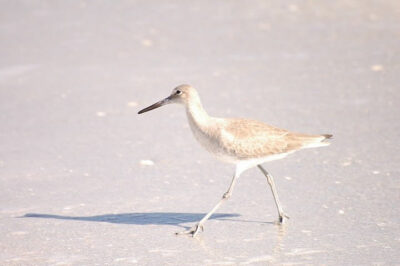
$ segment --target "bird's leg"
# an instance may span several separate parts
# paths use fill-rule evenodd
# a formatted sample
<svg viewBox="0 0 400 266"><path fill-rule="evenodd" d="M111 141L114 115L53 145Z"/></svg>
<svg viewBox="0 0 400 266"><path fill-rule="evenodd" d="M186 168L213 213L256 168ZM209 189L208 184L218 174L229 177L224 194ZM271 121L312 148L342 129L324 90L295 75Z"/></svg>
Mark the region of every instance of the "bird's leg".
<svg viewBox="0 0 400 266"><path fill-rule="evenodd" d="M285 219L284 221L285 218L289 219L289 215L285 214L281 206L277 192L273 178L261 165L258 165L258 167L266 177L271 189L279 215L279 223L284 223Z"/></svg>
<svg viewBox="0 0 400 266"><path fill-rule="evenodd" d="M220 200L209 213L206 214L196 225L185 231L176 233L177 235L184 234L188 234L192 235L192 238L196 236L200 229L203 231L203 225L216 210L228 199L229 199L232 194L233 189L237 179L240 175L241 171L236 170L235 174L227 191L228 192L225 192Z"/></svg>

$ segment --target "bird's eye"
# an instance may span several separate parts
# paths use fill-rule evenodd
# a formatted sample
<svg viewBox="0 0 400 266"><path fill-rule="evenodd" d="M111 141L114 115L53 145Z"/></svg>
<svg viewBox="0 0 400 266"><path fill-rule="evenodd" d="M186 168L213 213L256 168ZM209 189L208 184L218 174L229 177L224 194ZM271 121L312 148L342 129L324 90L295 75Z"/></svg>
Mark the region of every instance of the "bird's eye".
<svg viewBox="0 0 400 266"><path fill-rule="evenodd" d="M182 94L182 91L181 90L177 90L176 93L178 95Z"/></svg>

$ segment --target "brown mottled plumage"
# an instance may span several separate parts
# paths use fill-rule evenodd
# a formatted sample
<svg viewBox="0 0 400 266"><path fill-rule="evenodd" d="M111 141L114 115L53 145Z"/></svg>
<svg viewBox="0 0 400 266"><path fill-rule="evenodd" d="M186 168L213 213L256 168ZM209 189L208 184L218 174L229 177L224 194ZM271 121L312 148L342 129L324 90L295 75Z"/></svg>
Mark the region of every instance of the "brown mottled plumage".
<svg viewBox="0 0 400 266"><path fill-rule="evenodd" d="M231 147L229 150L239 159L268 157L272 155L286 153L290 153L317 143L321 146L329 144L325 142L321 143L327 137L320 135L309 135L291 132L258 121L245 119L227 119L227 124L221 129L235 137L231 140L227 140L223 142L227 147Z"/></svg>
<svg viewBox="0 0 400 266"><path fill-rule="evenodd" d="M190 229L184 232L195 236L202 227L204 222L216 211L223 201L230 197L234 186L235 182L242 172L249 168L257 166L264 173L271 187L279 215L279 221L282 223L285 217L289 218L282 210L272 176L260 165L265 162L282 158L300 149L324 146L330 145L325 140L333 136L328 134L322 135L310 135L292 132L269 125L258 121L246 119L220 118L210 117L203 108L197 91L189 85L180 85L173 90L170 96L140 111L140 114L170 103L179 103L184 105L185 107L190 127L195 137L201 145L219 159L236 165L235 175L229 188L221 200L200 222Z"/></svg>

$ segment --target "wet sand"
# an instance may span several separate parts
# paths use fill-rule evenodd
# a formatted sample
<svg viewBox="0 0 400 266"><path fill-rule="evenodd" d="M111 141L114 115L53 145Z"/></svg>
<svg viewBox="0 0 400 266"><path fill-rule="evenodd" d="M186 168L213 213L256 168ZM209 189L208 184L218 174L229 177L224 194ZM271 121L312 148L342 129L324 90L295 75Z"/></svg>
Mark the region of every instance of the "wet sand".
<svg viewBox="0 0 400 266"><path fill-rule="evenodd" d="M0 1L0 18L0 265L374 265L396 265L400 263L399 161L400 103L400 4L396 1L365 2L360 0L319 2L275 1L144 1L48 2ZM175 85L189 83L198 89L206 110L213 116L251 118L294 131L308 133L330 133L335 136L330 147L300 151L285 159L265 164L265 168L274 176L281 201L291 219L283 226L276 225L277 212L265 177L255 168L241 175L232 197L205 226L205 230L196 238L178 237L173 234L191 226L212 208L229 186L234 167L217 161L199 147L192 136L182 106L166 106L147 114L137 115L138 110L168 95Z"/></svg>

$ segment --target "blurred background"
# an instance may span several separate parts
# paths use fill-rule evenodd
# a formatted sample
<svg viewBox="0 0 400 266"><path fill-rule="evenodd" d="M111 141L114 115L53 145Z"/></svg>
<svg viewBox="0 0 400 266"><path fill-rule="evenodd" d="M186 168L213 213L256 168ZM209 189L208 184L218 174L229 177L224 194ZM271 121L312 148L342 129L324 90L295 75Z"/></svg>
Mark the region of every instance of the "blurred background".
<svg viewBox="0 0 400 266"><path fill-rule="evenodd" d="M394 0L380 1L343 0L331 1L294 0L286 1L156 1L0 1L0 263L4 265L70 265L119 264L160 265L262 264L393 265L400 263L399 166L400 3ZM139 110L167 96L173 88L185 82L197 88L209 115L221 117L248 117L297 132L334 134L331 147L300 152L286 159L265 165L275 178L282 203L291 218L286 226L275 226L276 210L266 181L257 169L248 170L240 179L233 196L206 225L205 230L197 239L174 237L173 233L191 225L212 207L228 187L234 167L216 161L195 143L181 106L167 106L139 116Z"/></svg>

